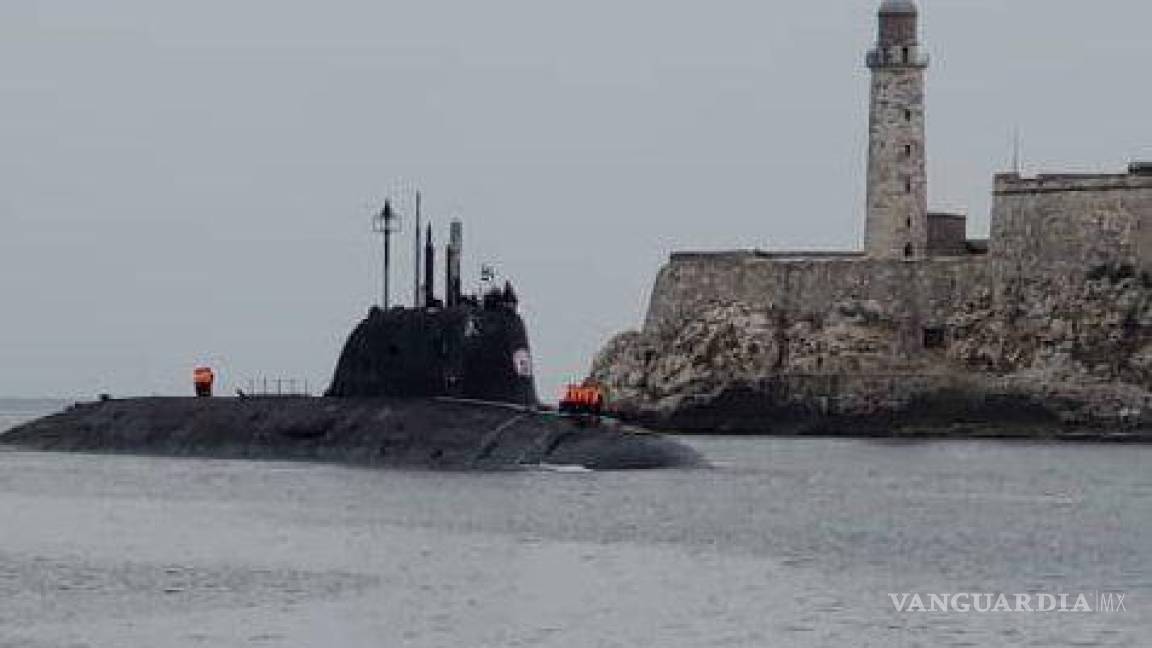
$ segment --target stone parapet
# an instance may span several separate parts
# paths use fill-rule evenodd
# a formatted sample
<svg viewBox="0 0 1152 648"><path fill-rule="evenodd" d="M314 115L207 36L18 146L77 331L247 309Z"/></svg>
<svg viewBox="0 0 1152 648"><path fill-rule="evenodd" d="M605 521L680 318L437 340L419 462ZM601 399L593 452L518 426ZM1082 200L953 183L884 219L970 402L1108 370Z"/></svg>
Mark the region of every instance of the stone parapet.
<svg viewBox="0 0 1152 648"><path fill-rule="evenodd" d="M1152 175L1132 173L1124 174L1043 174L1031 177L1026 177L1016 173L1001 173L994 177L994 195L1001 195L1073 192L1089 192L1126 191L1152 189Z"/></svg>

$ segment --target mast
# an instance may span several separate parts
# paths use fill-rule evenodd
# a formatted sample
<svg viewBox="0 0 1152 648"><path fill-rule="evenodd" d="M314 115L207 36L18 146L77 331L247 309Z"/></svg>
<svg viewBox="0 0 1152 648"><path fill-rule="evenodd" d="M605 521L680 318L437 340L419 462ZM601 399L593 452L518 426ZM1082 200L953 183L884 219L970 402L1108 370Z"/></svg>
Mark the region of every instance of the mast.
<svg viewBox="0 0 1152 648"><path fill-rule="evenodd" d="M450 308L459 305L461 300L461 262L463 242L463 226L461 220L453 219L450 225L449 241L446 247L446 259L445 264L446 268L445 295L445 305Z"/></svg>
<svg viewBox="0 0 1152 648"><path fill-rule="evenodd" d="M396 229L396 224L397 217L392 207L390 200L386 200L383 208L373 219L373 231L383 235L384 256L383 265L383 283L381 308L387 310L390 306L390 291L391 235Z"/></svg>
<svg viewBox="0 0 1152 648"><path fill-rule="evenodd" d="M424 251L425 276L424 287L424 307L431 307L435 305L435 280L434 276L435 254L432 237L432 226L430 222L426 228L426 239Z"/></svg>
<svg viewBox="0 0 1152 648"><path fill-rule="evenodd" d="M413 308L419 308L422 304L421 283L420 279L421 275L421 208L422 196L420 190L415 193L415 217L414 240L414 260L413 283Z"/></svg>

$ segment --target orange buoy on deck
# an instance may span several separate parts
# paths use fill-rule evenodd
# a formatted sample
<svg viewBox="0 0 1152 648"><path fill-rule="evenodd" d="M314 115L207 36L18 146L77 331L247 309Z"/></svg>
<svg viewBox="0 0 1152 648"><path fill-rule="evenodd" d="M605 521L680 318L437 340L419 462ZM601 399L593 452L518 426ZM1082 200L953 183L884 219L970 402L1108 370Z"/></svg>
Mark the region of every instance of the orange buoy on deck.
<svg viewBox="0 0 1152 648"><path fill-rule="evenodd" d="M195 391L197 397L211 397L215 375L213 371L210 367L197 367L193 373L193 379Z"/></svg>

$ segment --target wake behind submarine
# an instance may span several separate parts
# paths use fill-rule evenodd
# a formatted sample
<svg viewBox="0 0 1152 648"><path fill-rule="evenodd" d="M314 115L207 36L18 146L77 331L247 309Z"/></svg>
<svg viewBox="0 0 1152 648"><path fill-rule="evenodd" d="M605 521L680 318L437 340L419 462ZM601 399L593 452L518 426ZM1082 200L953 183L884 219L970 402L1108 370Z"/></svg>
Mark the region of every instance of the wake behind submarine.
<svg viewBox="0 0 1152 648"><path fill-rule="evenodd" d="M578 466L599 470L695 467L707 465L698 452L675 440L599 417L598 412L576 407L563 414L539 406L527 333L511 283L473 295L461 294L462 225L454 220L446 252L444 301L434 295L434 250L429 226L423 256L423 284L416 287L413 307L373 307L348 338L324 397L242 394L228 398L210 397L211 372L199 369L196 398L110 399L77 404L62 412L24 424L0 436L1 444L42 451L99 452L225 458L332 461L365 465L419 468L492 470L538 466ZM392 217L389 203L380 218Z"/></svg>

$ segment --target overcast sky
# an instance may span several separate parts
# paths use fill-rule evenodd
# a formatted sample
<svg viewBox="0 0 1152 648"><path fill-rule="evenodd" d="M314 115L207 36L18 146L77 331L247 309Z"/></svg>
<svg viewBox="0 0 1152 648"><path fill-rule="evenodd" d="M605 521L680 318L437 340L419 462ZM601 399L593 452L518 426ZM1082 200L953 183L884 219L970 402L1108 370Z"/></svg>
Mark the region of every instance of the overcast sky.
<svg viewBox="0 0 1152 648"><path fill-rule="evenodd" d="M875 37L875 0L780 2L753 0L410 1L378 0L2 0L0 21L0 395L86 397L105 391L121 395L189 392L191 367L204 361L218 367L227 390L254 376L291 377L326 385L343 339L379 294L379 242L369 234L369 208L401 180L419 185L442 239L450 215L465 219L468 285L481 261L492 262L517 285L529 324L543 397L552 399L561 382L584 375L594 353L613 333L640 325L654 275L676 249L857 247L862 235L868 77L862 58ZM968 209L976 235L986 234L991 176L1008 165L1012 129L1020 125L1027 170L1122 170L1132 157L1152 158L1152 84L1148 83L1152 5L1145 0L923 0L925 42L933 56L929 87L929 156L933 207ZM398 254L397 291L411 284L404 255Z"/></svg>

